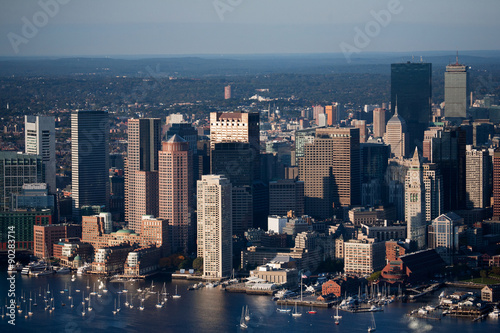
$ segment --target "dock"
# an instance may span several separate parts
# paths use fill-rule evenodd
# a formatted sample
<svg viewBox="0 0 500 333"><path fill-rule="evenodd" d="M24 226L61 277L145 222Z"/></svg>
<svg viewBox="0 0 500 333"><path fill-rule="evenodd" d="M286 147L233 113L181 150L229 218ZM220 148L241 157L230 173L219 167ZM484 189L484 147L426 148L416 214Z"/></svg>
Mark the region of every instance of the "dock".
<svg viewBox="0 0 500 333"><path fill-rule="evenodd" d="M276 305L293 306L297 303L297 306L309 307L326 308L331 308L336 303L334 302L310 301L303 301L291 299L286 299L282 300L278 300Z"/></svg>

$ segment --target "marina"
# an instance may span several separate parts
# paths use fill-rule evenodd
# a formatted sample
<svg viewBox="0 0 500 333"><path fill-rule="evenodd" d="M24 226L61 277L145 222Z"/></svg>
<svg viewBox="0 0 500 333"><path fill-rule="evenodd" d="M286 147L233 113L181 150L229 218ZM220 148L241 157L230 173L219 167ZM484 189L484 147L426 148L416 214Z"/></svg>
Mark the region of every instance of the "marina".
<svg viewBox="0 0 500 333"><path fill-rule="evenodd" d="M300 302L300 294L289 292L282 293L296 298L288 297L280 301L273 301L269 295L253 295L226 292L218 286L208 286L191 291L187 289L193 285L187 281L171 280L159 275L154 280L119 282L111 282L96 276L78 275L73 283L71 274L57 274L37 278L16 274L16 282L19 287L18 299L21 312L17 314L16 326L26 332L35 331L35 321L39 330L63 331L70 327L79 327L84 330L100 328L110 332L117 332L141 326L161 330L193 332L213 332L241 330L266 332L270 330L286 330L291 332L343 330L348 326L351 331L366 332L373 314L378 332L401 332L400 327L407 327L407 332L420 332L410 327L422 328L422 332L431 326L440 332L477 332L498 329L499 320L488 317L473 322L473 318L442 316L440 320L408 316L408 314L425 306L438 303L438 294L422 296L417 302L403 303L397 300L384 306L384 312L374 312L355 311L333 305L329 308L316 306L307 302L307 295L303 295L303 303ZM98 298L99 290L109 290ZM173 295L181 295L174 303ZM442 313L445 309L433 309L438 313ZM95 285L96 294L91 295Z"/></svg>

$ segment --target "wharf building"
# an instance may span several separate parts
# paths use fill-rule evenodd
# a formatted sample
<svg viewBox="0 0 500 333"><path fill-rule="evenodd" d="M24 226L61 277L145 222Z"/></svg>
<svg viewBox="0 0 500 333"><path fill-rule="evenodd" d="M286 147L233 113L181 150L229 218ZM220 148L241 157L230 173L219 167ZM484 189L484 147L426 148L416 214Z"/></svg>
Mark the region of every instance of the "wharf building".
<svg viewBox="0 0 500 333"><path fill-rule="evenodd" d="M53 245L57 243L62 239L71 238L81 238L82 234L82 226L78 224L50 224L46 225L33 225L34 241L34 255L39 258L49 258L54 256Z"/></svg>

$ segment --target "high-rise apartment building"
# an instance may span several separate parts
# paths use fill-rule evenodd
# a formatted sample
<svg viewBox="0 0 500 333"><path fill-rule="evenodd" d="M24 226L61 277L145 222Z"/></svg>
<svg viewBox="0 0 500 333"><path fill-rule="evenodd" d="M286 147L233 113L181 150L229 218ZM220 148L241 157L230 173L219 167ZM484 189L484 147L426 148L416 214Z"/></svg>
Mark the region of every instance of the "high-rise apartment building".
<svg viewBox="0 0 500 333"><path fill-rule="evenodd" d="M373 112L373 134L375 138L381 137L380 138L384 137L386 127L385 120L386 110L382 108L375 108Z"/></svg>
<svg viewBox="0 0 500 333"><path fill-rule="evenodd" d="M205 175L197 184L197 217L198 221L197 226L197 249L198 257L203 257L203 277L207 279L219 279L225 277L230 276L232 269L232 187L229 180L219 175Z"/></svg>
<svg viewBox="0 0 500 333"><path fill-rule="evenodd" d="M52 116L25 116L25 153L28 154L41 156L45 167L45 181L47 184L49 193L54 195L57 191L56 184L56 168L55 145L55 118Z"/></svg>
<svg viewBox="0 0 500 333"><path fill-rule="evenodd" d="M405 219L407 223L407 229L408 239L416 242L418 248L423 249L426 244L426 214L425 210L426 206L425 197L425 186L423 178L422 168L417 148L416 147L410 166L407 172L405 183Z"/></svg>
<svg viewBox="0 0 500 333"><path fill-rule="evenodd" d="M224 87L224 97L227 101L227 99L231 99L232 97L232 90L231 85L229 85Z"/></svg>
<svg viewBox="0 0 500 333"><path fill-rule="evenodd" d="M86 111L78 110L71 113L71 134L72 164L72 188L73 216L79 220L80 210L81 207L87 205L107 206L109 197L109 124L108 113L105 111Z"/></svg>
<svg viewBox="0 0 500 333"><path fill-rule="evenodd" d="M331 218L337 208L360 204L361 190L359 128L318 128L316 132L316 136L313 143L304 145L304 157L300 159L299 170L299 179L304 182L304 190L306 213L316 218Z"/></svg>
<svg viewBox="0 0 500 333"><path fill-rule="evenodd" d="M142 215L149 215L158 216L158 152L161 148L161 123L159 118L128 119L128 143L127 156L125 170L125 218L130 229L138 233L141 231Z"/></svg>
<svg viewBox="0 0 500 333"><path fill-rule="evenodd" d="M445 115L446 119L453 118L467 118L467 111L469 103L469 91L468 86L469 82L468 77L469 75L467 66L458 63L458 54L457 56L456 63L446 66L445 79Z"/></svg>
<svg viewBox="0 0 500 333"><path fill-rule="evenodd" d="M487 149L476 149L469 145L468 144L466 151L466 205L467 209L482 208L487 208L490 204L490 188L489 183L490 157Z"/></svg>
<svg viewBox="0 0 500 333"><path fill-rule="evenodd" d="M162 144L162 149L159 153L159 218L168 220L170 231L172 249L172 253L182 252L187 253L194 248L195 235L194 234L195 229L192 219L193 203L192 205L193 195L192 177L193 167L192 152L189 148L189 143L177 135L173 135L171 138Z"/></svg>
<svg viewBox="0 0 500 333"><path fill-rule="evenodd" d="M405 63L391 64L391 103L393 110L397 103L399 113L406 122L408 129L408 147L407 151L410 152L414 150L415 146L422 144L424 132L428 125L431 118L432 80L432 64L428 63L414 63L409 62Z"/></svg>

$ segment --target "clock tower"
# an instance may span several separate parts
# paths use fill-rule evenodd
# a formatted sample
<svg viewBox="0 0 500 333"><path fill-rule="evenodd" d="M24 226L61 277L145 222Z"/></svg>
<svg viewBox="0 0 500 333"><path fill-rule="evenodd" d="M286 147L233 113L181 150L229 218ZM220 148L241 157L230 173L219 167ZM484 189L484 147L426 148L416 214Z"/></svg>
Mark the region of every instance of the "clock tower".
<svg viewBox="0 0 500 333"><path fill-rule="evenodd" d="M416 148L408 170L405 181L405 218L407 225L407 239L417 242L418 249L422 249L425 248L426 242L426 234L425 191L425 186L423 180L422 166L419 157L417 148Z"/></svg>

